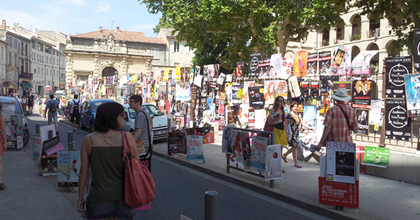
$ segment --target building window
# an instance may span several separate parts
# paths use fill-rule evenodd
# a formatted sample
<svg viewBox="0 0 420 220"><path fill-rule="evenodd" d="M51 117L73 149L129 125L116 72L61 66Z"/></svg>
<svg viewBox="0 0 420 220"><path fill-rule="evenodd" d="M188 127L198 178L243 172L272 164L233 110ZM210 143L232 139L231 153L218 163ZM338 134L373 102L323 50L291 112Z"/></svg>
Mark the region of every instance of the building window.
<svg viewBox="0 0 420 220"><path fill-rule="evenodd" d="M4 57L4 48L5 47L1 46L1 59L5 58Z"/></svg>
<svg viewBox="0 0 420 220"><path fill-rule="evenodd" d="M151 48L152 55L154 58L155 59L159 59L159 49L157 48Z"/></svg>
<svg viewBox="0 0 420 220"><path fill-rule="evenodd" d="M179 42L175 41L173 41L173 42L173 48L174 48L173 52L179 52L179 47L180 49Z"/></svg>
<svg viewBox="0 0 420 220"><path fill-rule="evenodd" d="M18 66L18 57L15 53L15 66Z"/></svg>
<svg viewBox="0 0 420 220"><path fill-rule="evenodd" d="M43 73L43 68L41 68L41 75L45 75Z"/></svg>
<svg viewBox="0 0 420 220"><path fill-rule="evenodd" d="M11 65L12 65L12 56L11 52L8 52L8 64Z"/></svg>
<svg viewBox="0 0 420 220"><path fill-rule="evenodd" d="M34 70L34 76L36 73L36 67Z"/></svg>
<svg viewBox="0 0 420 220"><path fill-rule="evenodd" d="M13 47L13 40L10 36L9 38L9 42L8 42L10 47Z"/></svg>

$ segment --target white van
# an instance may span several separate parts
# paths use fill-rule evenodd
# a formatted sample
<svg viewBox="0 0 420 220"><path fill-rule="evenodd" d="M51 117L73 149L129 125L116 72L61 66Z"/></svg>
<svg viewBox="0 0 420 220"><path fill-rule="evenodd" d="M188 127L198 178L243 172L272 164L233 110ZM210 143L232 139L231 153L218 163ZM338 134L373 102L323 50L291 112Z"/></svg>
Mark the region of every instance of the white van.
<svg viewBox="0 0 420 220"><path fill-rule="evenodd" d="M57 95L59 95L60 99L61 98L66 95L65 91L63 90L58 90L54 93Z"/></svg>

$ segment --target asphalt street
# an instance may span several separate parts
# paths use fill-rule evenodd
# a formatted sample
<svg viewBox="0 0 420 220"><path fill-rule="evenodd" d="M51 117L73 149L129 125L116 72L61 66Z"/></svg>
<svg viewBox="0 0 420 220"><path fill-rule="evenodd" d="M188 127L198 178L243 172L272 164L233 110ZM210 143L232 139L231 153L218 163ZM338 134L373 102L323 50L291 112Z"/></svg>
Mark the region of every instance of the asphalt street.
<svg viewBox="0 0 420 220"><path fill-rule="evenodd" d="M204 193L210 190L218 192L218 209L216 210L218 219L241 219L241 220L254 219L327 219L324 217L305 210L268 197L219 179L213 177L164 159L154 156L152 160L152 172L156 186L156 196L152 203L151 210L137 210L136 219L180 219L181 215L185 216L192 219L204 219ZM62 189L58 190L56 176L42 177L51 185L51 189L56 189L55 193L62 193L63 196L76 212L76 206L77 188L72 192L68 192ZM47 121L42 119L39 115L29 115L28 119L30 134L35 134L35 124L39 123L41 127L47 125ZM71 126L67 123L59 122L60 140L66 148L68 141L67 133L72 130ZM90 133L90 130L80 130L79 134L74 134L74 146L79 150L84 137ZM32 154L32 139L26 147L26 152L29 157L24 159L30 159ZM155 144L166 145L166 142L160 142Z"/></svg>

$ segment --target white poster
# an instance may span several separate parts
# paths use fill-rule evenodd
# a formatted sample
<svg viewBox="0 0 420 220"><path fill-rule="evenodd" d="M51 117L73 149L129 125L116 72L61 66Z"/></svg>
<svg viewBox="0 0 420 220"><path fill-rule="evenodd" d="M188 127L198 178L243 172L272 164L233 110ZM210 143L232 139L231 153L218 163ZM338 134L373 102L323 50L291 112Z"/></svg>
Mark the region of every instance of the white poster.
<svg viewBox="0 0 420 220"><path fill-rule="evenodd" d="M283 57L282 60L282 71L278 73L277 79L278 78L286 80L291 76L292 72L293 59Z"/></svg>
<svg viewBox="0 0 420 220"><path fill-rule="evenodd" d="M194 80L194 84L199 87L203 86L202 85L203 75L197 75Z"/></svg>
<svg viewBox="0 0 420 220"><path fill-rule="evenodd" d="M187 161L193 163L204 163L203 141L203 136L199 135L187 135Z"/></svg>
<svg viewBox="0 0 420 220"><path fill-rule="evenodd" d="M57 173L58 181L59 183L64 182L69 182L76 183L79 181L80 165L80 151L60 151L58 152L57 153Z"/></svg>
<svg viewBox="0 0 420 220"><path fill-rule="evenodd" d="M255 115L255 121L254 128L261 129L265 128L264 127L265 122L266 118L266 110L264 109L255 109L254 113Z"/></svg>
<svg viewBox="0 0 420 220"><path fill-rule="evenodd" d="M379 126L382 126L383 118L384 114L383 112L384 106L384 102L383 100L373 99L371 101L371 108L369 118L369 123L370 125L374 125L374 130L377 131L379 130Z"/></svg>
<svg viewBox="0 0 420 220"><path fill-rule="evenodd" d="M268 145L266 149L266 160L265 177L265 181L271 180L274 179L282 179L282 167L281 150L281 146L282 145L279 144L275 145Z"/></svg>
<svg viewBox="0 0 420 220"><path fill-rule="evenodd" d="M351 58L352 46L345 46L342 48L344 51L344 53L341 64L339 67L337 74L338 75L350 75L351 73Z"/></svg>
<svg viewBox="0 0 420 220"><path fill-rule="evenodd" d="M251 158L250 166L252 171L255 171L261 173L265 173L266 161L266 149L268 145L269 141L269 139L265 137L257 136L252 136Z"/></svg>
<svg viewBox="0 0 420 220"><path fill-rule="evenodd" d="M273 70L275 74L275 78L280 78L282 71L282 55L281 53L279 54L275 54L271 55L270 65L270 76ZM273 79L272 77L271 79Z"/></svg>
<svg viewBox="0 0 420 220"><path fill-rule="evenodd" d="M42 142L46 141L47 139L48 141L48 133L51 129L53 132L53 137L57 136L56 135L56 130L55 125L49 125L45 126L41 126L40 129L40 133Z"/></svg>
<svg viewBox="0 0 420 220"><path fill-rule="evenodd" d="M363 51L361 52L353 59L351 67L353 76L354 75L357 75L370 74L370 62L373 57L380 51L377 50L374 50L370 51Z"/></svg>
<svg viewBox="0 0 420 220"><path fill-rule="evenodd" d="M356 174L355 163L356 159L355 158L356 147L354 143L332 142L327 141L327 157L326 155L327 160L326 164L327 168L326 173L326 180L329 181L348 183L355 184L355 178Z"/></svg>

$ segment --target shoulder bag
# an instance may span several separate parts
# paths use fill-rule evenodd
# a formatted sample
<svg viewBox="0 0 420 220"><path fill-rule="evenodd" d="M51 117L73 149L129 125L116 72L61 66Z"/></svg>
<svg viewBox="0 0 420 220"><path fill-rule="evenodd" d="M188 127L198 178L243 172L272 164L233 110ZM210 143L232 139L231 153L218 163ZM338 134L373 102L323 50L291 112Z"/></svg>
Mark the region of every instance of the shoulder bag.
<svg viewBox="0 0 420 220"><path fill-rule="evenodd" d="M140 111L145 115L147 126L148 135L149 143L149 147L147 153L145 150L145 145L143 140L136 141L136 144L138 152L141 156L151 154L152 143L151 138L149 124L148 118L145 112L144 111Z"/></svg>
<svg viewBox="0 0 420 220"><path fill-rule="evenodd" d="M346 114L341 106L337 104L337 106L341 109L342 113L343 113L348 125L349 130L351 133L350 123L349 125L349 120Z"/></svg>
<svg viewBox="0 0 420 220"><path fill-rule="evenodd" d="M123 160L125 163L125 169L124 192L124 198L126 205L133 208L137 208L142 206L150 202L154 199L155 195L155 184L152 176L148 168L135 159L133 151L128 142L126 132L121 130L122 135L123 145ZM131 155L127 156L127 149L130 150L129 154Z"/></svg>

